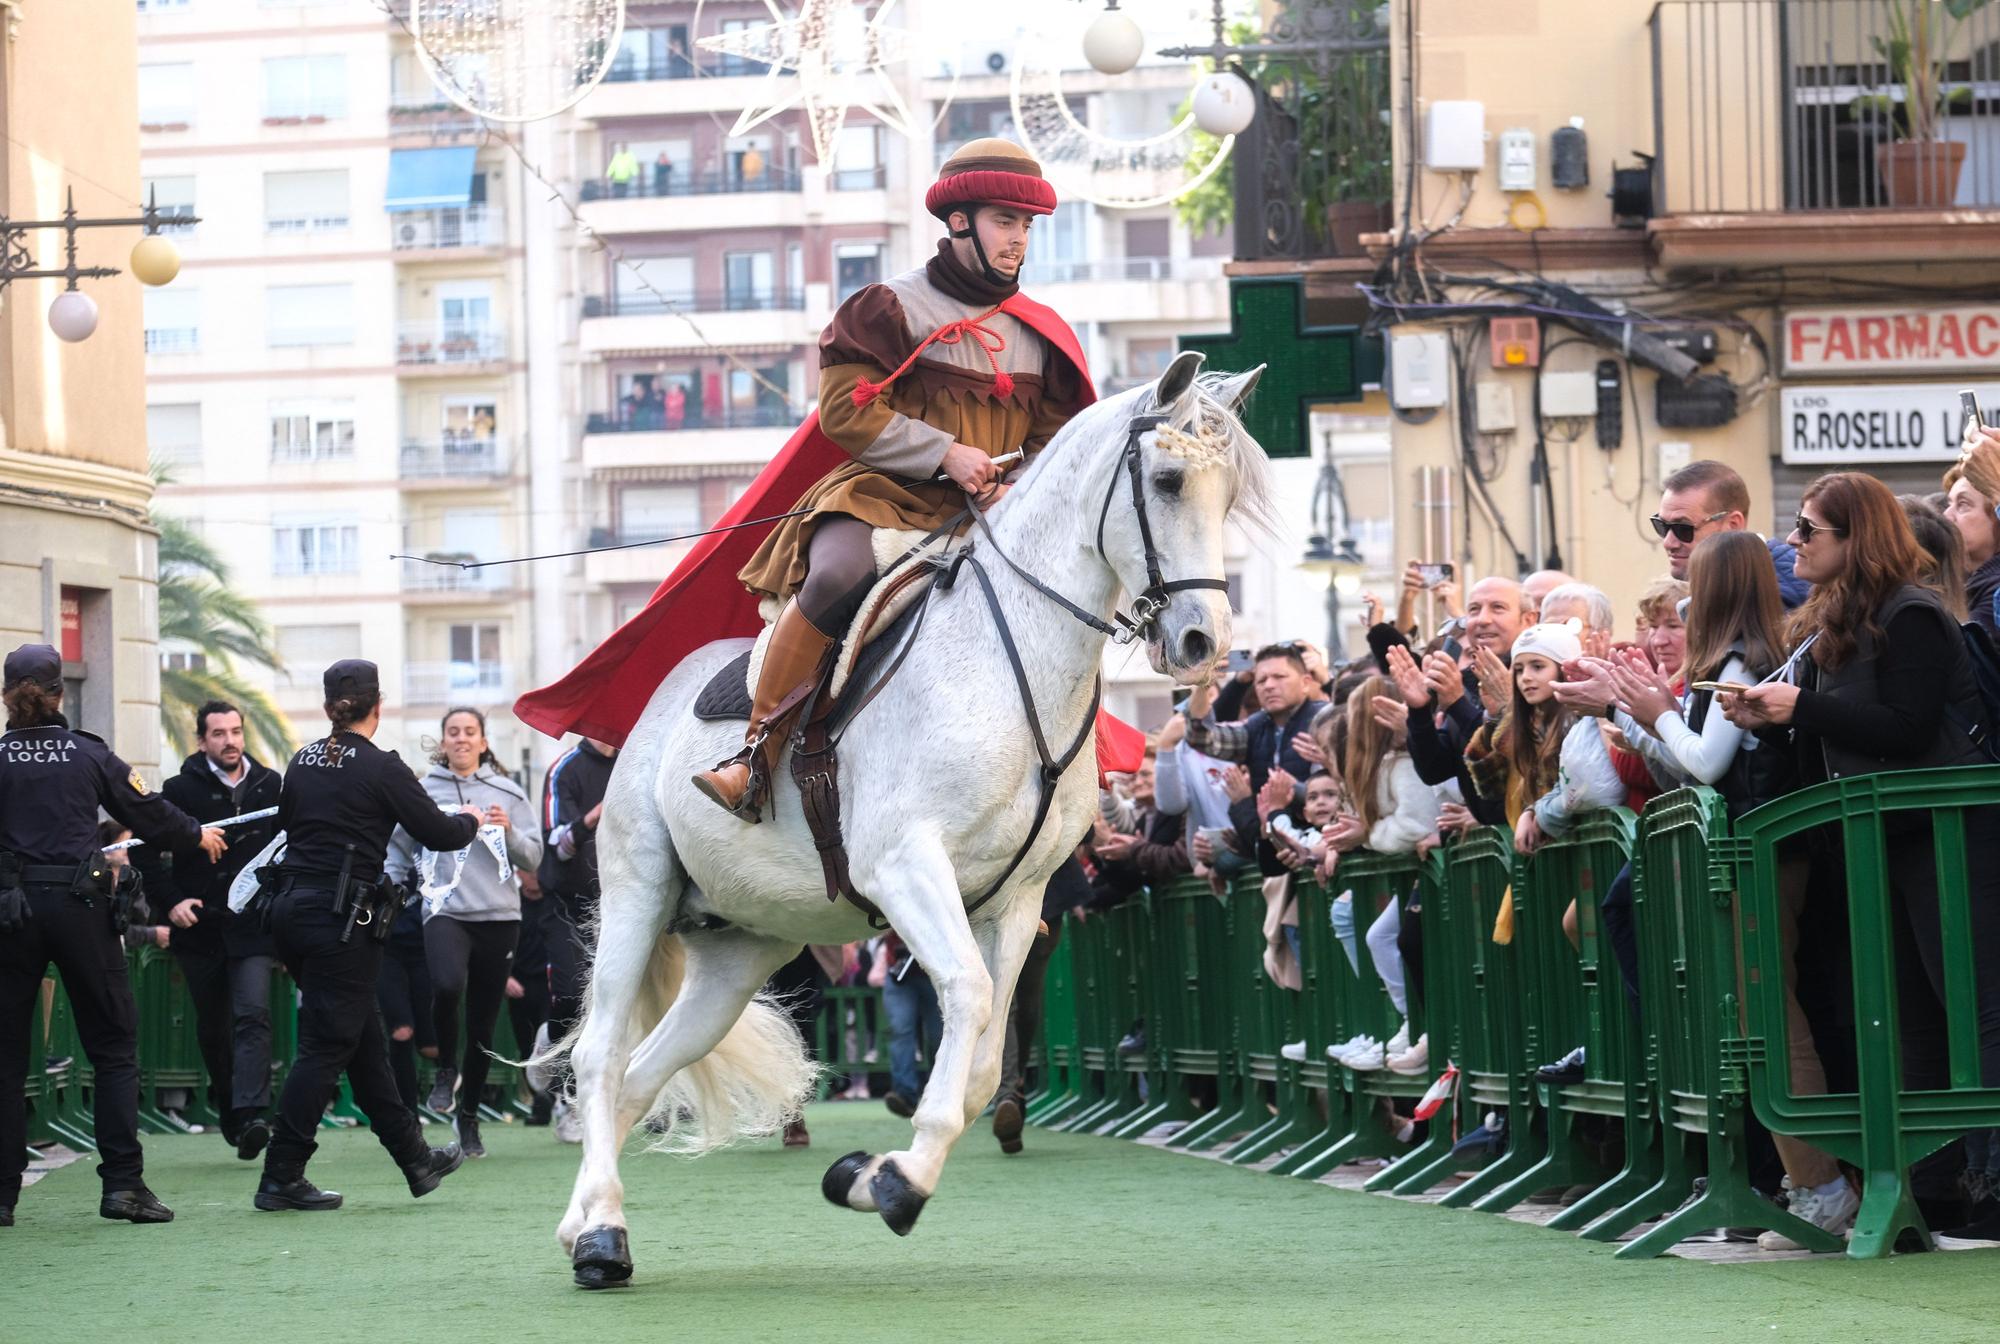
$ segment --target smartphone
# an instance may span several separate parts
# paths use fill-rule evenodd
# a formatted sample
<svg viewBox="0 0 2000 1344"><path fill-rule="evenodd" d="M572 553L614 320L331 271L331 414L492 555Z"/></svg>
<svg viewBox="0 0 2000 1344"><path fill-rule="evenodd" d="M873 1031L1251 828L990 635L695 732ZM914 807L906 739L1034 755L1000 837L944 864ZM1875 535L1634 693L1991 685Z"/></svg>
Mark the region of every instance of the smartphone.
<svg viewBox="0 0 2000 1344"><path fill-rule="evenodd" d="M1234 849L1228 838L1234 833L1230 828L1200 827L1197 833L1202 836L1206 837L1212 849L1217 850Z"/></svg>
<svg viewBox="0 0 2000 1344"><path fill-rule="evenodd" d="M1253 666L1252 650L1246 649L1231 649L1228 654L1226 666L1226 670L1230 675L1250 671Z"/></svg>
<svg viewBox="0 0 2000 1344"><path fill-rule="evenodd" d="M1417 568L1421 582L1426 589L1435 589L1440 583L1452 581L1455 571L1454 566L1449 563L1426 564L1420 563Z"/></svg>
<svg viewBox="0 0 2000 1344"><path fill-rule="evenodd" d="M1691 684L1690 689L1720 693L1741 694L1753 688L1743 684L1711 681L1699 681Z"/></svg>
<svg viewBox="0 0 2000 1344"><path fill-rule="evenodd" d="M1974 441L1979 430L1984 427L1984 421L1976 394L1972 389L1963 389L1958 393L1961 412L1961 438L1963 443L1969 444Z"/></svg>

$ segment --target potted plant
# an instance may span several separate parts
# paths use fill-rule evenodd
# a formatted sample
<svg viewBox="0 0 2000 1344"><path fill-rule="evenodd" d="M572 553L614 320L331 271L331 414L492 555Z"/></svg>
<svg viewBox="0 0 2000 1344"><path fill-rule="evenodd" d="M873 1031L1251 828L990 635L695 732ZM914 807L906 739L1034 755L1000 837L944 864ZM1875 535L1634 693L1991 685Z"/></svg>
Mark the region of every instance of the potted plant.
<svg viewBox="0 0 2000 1344"><path fill-rule="evenodd" d="M1967 145L1943 139L1944 113L1952 103L1967 101L1967 89L1945 89L1948 60L1960 27L1968 16L1986 6L1991 0L1887 0L1881 10L1887 31L1870 39L1896 88L1856 100L1881 114L1889 133L1875 147L1877 171L1890 206L1944 207L1954 203Z"/></svg>

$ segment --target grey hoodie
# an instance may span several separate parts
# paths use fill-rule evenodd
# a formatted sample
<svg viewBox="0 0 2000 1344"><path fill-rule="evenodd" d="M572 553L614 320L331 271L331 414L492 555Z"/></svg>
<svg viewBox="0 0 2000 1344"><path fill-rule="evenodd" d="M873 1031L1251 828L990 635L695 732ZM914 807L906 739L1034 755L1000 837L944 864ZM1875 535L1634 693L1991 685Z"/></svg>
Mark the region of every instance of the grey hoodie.
<svg viewBox="0 0 2000 1344"><path fill-rule="evenodd" d="M484 765L471 777L460 777L444 765L433 765L422 780L425 791L442 806L470 805L481 810L497 805L505 808L511 821L505 844L514 870L534 871L542 856L543 844L536 809L518 783ZM467 922L519 920L522 914L517 880L501 881L497 863L482 841L475 840L466 860L466 869L456 890L446 897L436 914ZM411 878L421 846L400 826L393 834L384 871L398 880ZM443 860L439 877L448 877L450 859Z"/></svg>

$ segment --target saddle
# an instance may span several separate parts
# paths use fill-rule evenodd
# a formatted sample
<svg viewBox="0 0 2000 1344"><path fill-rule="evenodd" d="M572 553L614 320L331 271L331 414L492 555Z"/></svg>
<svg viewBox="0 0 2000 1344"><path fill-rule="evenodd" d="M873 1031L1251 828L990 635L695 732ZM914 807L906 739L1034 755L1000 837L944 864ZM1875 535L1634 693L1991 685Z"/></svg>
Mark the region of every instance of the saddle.
<svg viewBox="0 0 2000 1344"><path fill-rule="evenodd" d="M875 927L887 927L876 907L853 888L841 829L837 745L844 730L895 674L921 620L920 602L934 573L932 562L953 540L945 530L929 533L877 530L874 540L878 566L886 572L864 599L848 630L806 686L787 698L803 705L787 744L791 769L822 866L829 901L845 897L866 913ZM699 720L747 722L770 631L768 625L755 644L716 673L697 696L692 713Z"/></svg>

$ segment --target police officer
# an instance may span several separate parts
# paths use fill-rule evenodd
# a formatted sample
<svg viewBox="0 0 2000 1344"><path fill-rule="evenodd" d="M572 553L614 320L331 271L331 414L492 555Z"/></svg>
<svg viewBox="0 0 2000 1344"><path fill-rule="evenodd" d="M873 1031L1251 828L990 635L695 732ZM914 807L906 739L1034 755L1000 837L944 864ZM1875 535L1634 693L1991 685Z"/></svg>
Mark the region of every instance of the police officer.
<svg viewBox="0 0 2000 1344"><path fill-rule="evenodd" d="M328 1210L340 1207L342 1195L319 1190L304 1177L322 1115L345 1069L354 1097L378 1139L403 1171L415 1198L429 1193L464 1161L459 1146L428 1147L416 1114L399 1096L375 1002L382 940L401 903L402 891L382 878L386 847L398 822L426 848L451 852L470 845L479 827L475 808L443 813L396 754L373 746L381 702L377 667L364 660L341 660L324 671L323 683L330 734L295 753L285 773L278 819L287 847L264 892L277 950L301 989L296 1058L285 1085L254 1206L261 1210Z"/></svg>
<svg viewBox="0 0 2000 1344"><path fill-rule="evenodd" d="M216 861L228 847L220 829L204 828L148 788L141 776L94 735L70 727L62 714L62 658L51 646L32 643L8 653L0 686L8 727L0 739L0 970L0 1227L11 1226L26 1161L25 1082L29 1062L42 1054L42 1041L30 1041L30 1024L47 965L56 964L74 1012L84 1051L94 1067L95 1128L103 1187L100 1216L139 1223L170 1222L174 1214L144 1186L138 1127L139 1078L136 1055L136 1015L113 897L114 873L97 847L99 806L147 842Z"/></svg>

